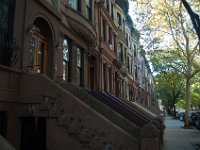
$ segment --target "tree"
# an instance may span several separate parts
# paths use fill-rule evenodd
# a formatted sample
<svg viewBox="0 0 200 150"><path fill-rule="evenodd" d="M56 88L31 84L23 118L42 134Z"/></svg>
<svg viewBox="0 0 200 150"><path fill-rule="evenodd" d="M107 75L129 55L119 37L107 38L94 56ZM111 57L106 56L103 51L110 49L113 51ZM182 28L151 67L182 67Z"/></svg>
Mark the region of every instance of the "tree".
<svg viewBox="0 0 200 150"><path fill-rule="evenodd" d="M182 1L176 0L139 0L136 2L144 7L148 4L151 14L151 18L148 20L147 25L152 27L150 28L154 30L153 36L162 39L162 43L159 46L160 49L167 51L168 55L165 55L163 59L164 59L168 66L179 74L183 74L185 81L185 89L186 111L186 115L185 113L186 118L185 127L189 127L189 112L190 108L191 88L191 79L200 71L200 67L198 61L198 50L199 40L197 40L197 35L195 31L192 27L192 23L187 13L186 9L184 9ZM179 59L171 59L175 57Z"/></svg>
<svg viewBox="0 0 200 150"><path fill-rule="evenodd" d="M183 79L182 75L178 74L177 72L171 71L169 72L162 72L159 74L155 76L155 80L156 88L159 94L159 97L162 101L162 103L166 110L170 110L170 111L174 110L173 111L174 118L176 115L176 103L181 99L183 91L182 93L182 91L184 86L183 83Z"/></svg>
<svg viewBox="0 0 200 150"><path fill-rule="evenodd" d="M156 71L156 75L154 78L157 91L159 93L159 97L162 101L162 103L165 109L171 112L171 110L175 111L173 113L175 117L176 114L176 104L183 96L184 82L184 78L182 74L180 74L169 67L169 60L164 58L168 57L167 56L174 60L180 58L172 57L174 56L169 56L169 53L166 53L166 50L157 50L156 52L152 53L151 60L154 70L155 73Z"/></svg>

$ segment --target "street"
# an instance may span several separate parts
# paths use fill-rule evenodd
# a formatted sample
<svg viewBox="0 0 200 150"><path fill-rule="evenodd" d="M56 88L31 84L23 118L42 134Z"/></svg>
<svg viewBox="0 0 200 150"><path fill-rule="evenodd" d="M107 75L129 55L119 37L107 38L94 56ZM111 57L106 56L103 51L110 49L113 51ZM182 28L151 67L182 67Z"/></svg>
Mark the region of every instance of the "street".
<svg viewBox="0 0 200 150"><path fill-rule="evenodd" d="M200 131L195 128L188 129L184 129L183 127L184 123L183 122L179 120L173 119L170 117L166 117L165 120L165 126L166 126L164 134L164 145L163 150L200 150L199 146L200 144Z"/></svg>

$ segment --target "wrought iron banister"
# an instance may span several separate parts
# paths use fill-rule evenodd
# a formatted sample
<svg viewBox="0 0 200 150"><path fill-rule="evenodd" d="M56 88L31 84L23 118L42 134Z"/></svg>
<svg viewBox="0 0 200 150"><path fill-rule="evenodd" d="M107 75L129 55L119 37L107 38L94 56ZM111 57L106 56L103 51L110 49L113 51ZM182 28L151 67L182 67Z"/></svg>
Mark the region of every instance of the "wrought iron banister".
<svg viewBox="0 0 200 150"><path fill-rule="evenodd" d="M13 38L7 36L1 35L0 36L0 54L1 52L0 60L0 64L8 66L12 66L16 63L19 58L20 52L20 46L19 41Z"/></svg>

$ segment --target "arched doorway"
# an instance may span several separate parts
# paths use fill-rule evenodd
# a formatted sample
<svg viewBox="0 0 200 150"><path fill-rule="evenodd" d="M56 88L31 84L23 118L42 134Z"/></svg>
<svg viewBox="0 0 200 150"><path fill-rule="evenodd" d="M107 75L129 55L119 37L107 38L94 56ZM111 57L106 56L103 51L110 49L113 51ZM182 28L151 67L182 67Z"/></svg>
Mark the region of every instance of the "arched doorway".
<svg viewBox="0 0 200 150"><path fill-rule="evenodd" d="M30 52L29 56L30 56L29 60L31 65L33 68L33 72L34 74L38 74L41 73L49 76L50 77L52 76L53 60L53 38L51 30L49 25L44 19L40 17L34 20L32 29L33 27L32 35Z"/></svg>

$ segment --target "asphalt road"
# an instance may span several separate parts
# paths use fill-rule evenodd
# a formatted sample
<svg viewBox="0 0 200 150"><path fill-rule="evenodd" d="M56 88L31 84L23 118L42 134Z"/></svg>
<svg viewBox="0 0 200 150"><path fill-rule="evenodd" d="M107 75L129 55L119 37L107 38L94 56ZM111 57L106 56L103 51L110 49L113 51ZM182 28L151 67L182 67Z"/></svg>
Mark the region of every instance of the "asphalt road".
<svg viewBox="0 0 200 150"><path fill-rule="evenodd" d="M183 127L184 123L183 122L179 120L173 119L170 117L166 117L165 120L165 126L166 126L164 134L164 143L163 150L200 150L197 145L198 143L200 146L200 130L195 129L197 128L188 129L184 129Z"/></svg>

